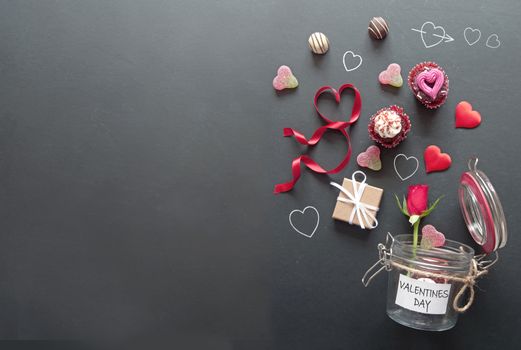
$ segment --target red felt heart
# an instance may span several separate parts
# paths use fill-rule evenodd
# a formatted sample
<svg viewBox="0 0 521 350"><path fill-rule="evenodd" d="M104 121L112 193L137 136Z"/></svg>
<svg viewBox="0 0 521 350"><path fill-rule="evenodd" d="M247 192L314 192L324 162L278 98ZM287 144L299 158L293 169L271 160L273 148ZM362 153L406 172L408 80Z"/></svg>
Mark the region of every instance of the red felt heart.
<svg viewBox="0 0 521 350"><path fill-rule="evenodd" d="M480 125L481 121L481 116L479 112L472 110L472 106L469 102L465 101L461 101L456 107L455 113L456 121L456 128L474 128Z"/></svg>
<svg viewBox="0 0 521 350"><path fill-rule="evenodd" d="M434 145L430 145L425 149L424 154L424 159L426 171L428 173L438 171L443 171L448 169L451 165L451 159L450 155L446 153L442 153L439 147Z"/></svg>

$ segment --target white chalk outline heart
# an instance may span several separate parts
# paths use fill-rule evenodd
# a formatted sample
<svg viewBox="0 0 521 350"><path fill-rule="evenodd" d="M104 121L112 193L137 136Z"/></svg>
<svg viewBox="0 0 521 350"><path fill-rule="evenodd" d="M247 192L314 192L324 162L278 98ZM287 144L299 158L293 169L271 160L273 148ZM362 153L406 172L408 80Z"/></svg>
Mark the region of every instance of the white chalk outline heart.
<svg viewBox="0 0 521 350"><path fill-rule="evenodd" d="M488 37L485 45L490 48L494 49L500 47L501 43L497 34L493 33ZM494 35L498 44L497 46L490 46L489 43L490 40Z"/></svg>
<svg viewBox="0 0 521 350"><path fill-rule="evenodd" d="M363 60L362 56L356 54L352 51L346 51L343 56L343 63L344 67L347 72L353 71L359 68L362 64ZM353 57L354 58L358 57L360 60L359 64L356 67L348 69L346 65L346 61L345 58L348 53L350 53Z"/></svg>
<svg viewBox="0 0 521 350"><path fill-rule="evenodd" d="M289 217L289 222L293 229L296 231L300 234L308 238L312 238L312 237L316 231L319 225L320 217L318 210L315 207L311 206L307 206L302 210L296 209L290 212ZM304 214L307 209L312 209L316 212L317 216L317 222L315 226L315 227L310 235L308 235L297 229L292 222L291 216L296 212L303 214Z"/></svg>
<svg viewBox="0 0 521 350"><path fill-rule="evenodd" d="M401 154L396 155L394 159L393 166L394 164L394 169L397 174L402 181L404 181L410 178L415 175L418 170L419 166L419 159L413 156L409 156L409 157L404 154L400 153ZM414 171L408 176L404 178L399 172L397 169L396 164L396 162L399 157L404 157L406 160L407 161L411 159L414 159L416 162L416 167Z"/></svg>
<svg viewBox="0 0 521 350"><path fill-rule="evenodd" d="M478 29L477 28L475 29L471 27L466 27L464 31L464 35L465 41L469 44L467 45L471 46L475 44L480 40L481 36L481 31ZM473 33L477 31L479 35L478 36L478 37L475 41L471 42L468 38L467 36L467 32L469 29Z"/></svg>
<svg viewBox="0 0 521 350"><path fill-rule="evenodd" d="M420 30L421 36L423 43L426 48L430 48L438 45L444 41L444 37L446 36L446 32L443 26L436 26L433 22L429 21L426 21L422 26ZM431 45L427 45L427 44L425 41L424 34L428 34L426 33L428 32L424 31L424 27L428 24L431 24L433 27L434 32L437 28L441 28L443 32L443 33L440 38L439 41Z"/></svg>

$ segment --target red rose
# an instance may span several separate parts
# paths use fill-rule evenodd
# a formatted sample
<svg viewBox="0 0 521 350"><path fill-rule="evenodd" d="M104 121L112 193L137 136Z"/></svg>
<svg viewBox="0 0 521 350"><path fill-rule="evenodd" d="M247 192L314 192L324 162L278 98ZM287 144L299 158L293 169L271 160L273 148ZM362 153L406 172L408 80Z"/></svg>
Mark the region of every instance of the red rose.
<svg viewBox="0 0 521 350"><path fill-rule="evenodd" d="M420 215L427 210L428 204L428 189L429 189L428 185L413 185L408 187L407 204L407 209L410 216L416 215Z"/></svg>

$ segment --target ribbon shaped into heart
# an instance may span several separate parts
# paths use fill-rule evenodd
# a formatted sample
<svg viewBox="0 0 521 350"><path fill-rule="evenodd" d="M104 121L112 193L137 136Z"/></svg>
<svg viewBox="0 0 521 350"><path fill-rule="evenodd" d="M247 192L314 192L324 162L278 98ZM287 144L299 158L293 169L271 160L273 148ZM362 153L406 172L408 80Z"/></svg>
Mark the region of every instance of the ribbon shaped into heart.
<svg viewBox="0 0 521 350"><path fill-rule="evenodd" d="M357 88L351 84L344 84L337 90L329 86L324 86L318 89L314 97L314 106L318 114L327 124L315 130L312 136L309 140L301 133L291 128L284 128L283 133L284 138L292 136L302 145L313 146L319 142L325 132L329 130L335 130L341 132L346 139L348 149L342 161L333 169L327 170L322 167L310 157L307 155L302 155L296 158L292 162L292 173L293 179L287 182L275 185L274 192L276 194L290 191L299 179L301 172L301 163L314 172L324 174L334 174L340 172L348 163L352 154L350 139L346 129L358 120L362 105L361 96ZM341 94L346 89L352 89L355 96L350 118L347 122L337 121L333 121L324 116L318 109L318 98L326 91L333 94L337 103L340 103Z"/></svg>
<svg viewBox="0 0 521 350"><path fill-rule="evenodd" d="M361 171L357 171L352 174L353 193L351 193L342 186L334 182L330 182L330 184L338 189L347 196L347 198L340 196L336 200L346 203L353 204L354 206L351 212L350 218L348 220L349 224L352 224L356 214L357 215L358 221L362 229L368 228L373 229L378 226L378 222L376 218L369 210L377 212L379 208L362 202L361 199L367 185L366 182L366 175ZM359 174L363 176L363 180L359 182L356 181L356 175Z"/></svg>

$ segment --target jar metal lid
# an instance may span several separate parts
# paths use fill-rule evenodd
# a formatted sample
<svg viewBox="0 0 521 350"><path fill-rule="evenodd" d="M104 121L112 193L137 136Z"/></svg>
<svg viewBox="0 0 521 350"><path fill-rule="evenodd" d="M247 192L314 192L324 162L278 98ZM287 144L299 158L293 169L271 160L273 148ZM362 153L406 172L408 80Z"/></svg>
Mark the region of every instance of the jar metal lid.
<svg viewBox="0 0 521 350"><path fill-rule="evenodd" d="M488 177L481 171L477 169L478 158L471 158L468 163L469 171L463 173L460 180L459 193L459 199L460 205L465 222L470 233L474 240L480 245L487 254L495 251L500 248L504 247L507 241L507 229L505 215L500 201L498 195Z"/></svg>

